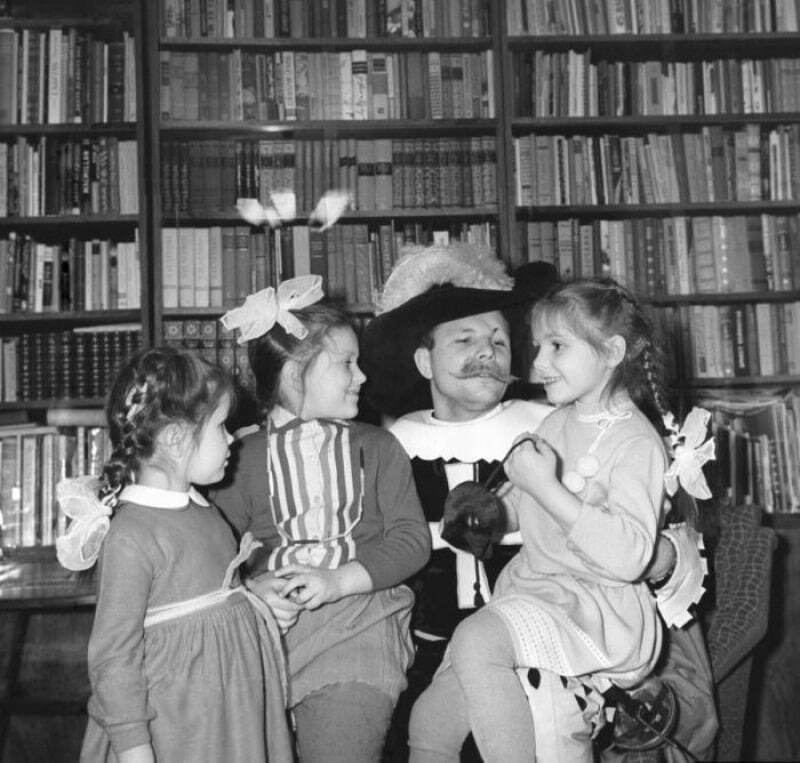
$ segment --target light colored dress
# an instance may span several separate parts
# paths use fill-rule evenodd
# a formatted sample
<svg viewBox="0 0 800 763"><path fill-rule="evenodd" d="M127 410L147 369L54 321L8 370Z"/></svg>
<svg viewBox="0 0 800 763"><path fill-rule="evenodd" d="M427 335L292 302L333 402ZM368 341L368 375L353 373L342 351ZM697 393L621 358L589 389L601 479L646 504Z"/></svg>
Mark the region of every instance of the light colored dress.
<svg viewBox="0 0 800 763"><path fill-rule="evenodd" d="M292 745L286 718L282 675L283 667L276 625L268 611L258 613L241 587L231 592L232 561L238 556L234 535L218 511L194 491L182 493L130 485L121 492L119 505L103 545L97 608L89 648L89 667L92 691L89 707L90 718L81 755L81 761L115 761L120 751L143 744L152 744L156 760L170 763L288 761L293 760Z"/></svg>
<svg viewBox="0 0 800 763"><path fill-rule="evenodd" d="M522 550L504 569L497 582L494 598L487 606L501 615L512 633L519 666L543 668L564 676L590 676L602 691L610 681L622 686L632 685L652 671L661 647L661 628L652 594L639 580L653 555L664 501L664 473L667 467L666 451L656 431L639 410L629 403L619 416L583 417L573 405L555 410L540 426L538 432L560 455L560 478L582 501L582 512L567 534L529 494L515 489L507 499L517 511L523 542Z"/></svg>

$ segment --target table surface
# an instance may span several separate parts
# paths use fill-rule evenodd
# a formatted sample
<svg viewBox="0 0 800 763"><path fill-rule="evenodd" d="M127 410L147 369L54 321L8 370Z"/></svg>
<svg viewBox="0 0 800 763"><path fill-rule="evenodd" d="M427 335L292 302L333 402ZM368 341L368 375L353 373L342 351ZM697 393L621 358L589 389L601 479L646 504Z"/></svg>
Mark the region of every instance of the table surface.
<svg viewBox="0 0 800 763"><path fill-rule="evenodd" d="M0 610L21 609L46 610L93 606L96 599L96 583L94 568L83 572L72 572L60 566L53 554L35 558L23 556L18 558L13 555L0 557Z"/></svg>

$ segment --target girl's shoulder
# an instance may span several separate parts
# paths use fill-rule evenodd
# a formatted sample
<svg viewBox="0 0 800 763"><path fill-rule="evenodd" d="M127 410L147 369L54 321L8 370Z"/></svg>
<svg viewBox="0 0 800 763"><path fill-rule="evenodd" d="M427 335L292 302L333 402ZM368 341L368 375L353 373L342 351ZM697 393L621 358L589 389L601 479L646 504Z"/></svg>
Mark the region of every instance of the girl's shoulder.
<svg viewBox="0 0 800 763"><path fill-rule="evenodd" d="M384 428L370 423L352 420L346 423L351 432L351 436L362 445L371 444L378 447L394 446L400 447L396 437Z"/></svg>

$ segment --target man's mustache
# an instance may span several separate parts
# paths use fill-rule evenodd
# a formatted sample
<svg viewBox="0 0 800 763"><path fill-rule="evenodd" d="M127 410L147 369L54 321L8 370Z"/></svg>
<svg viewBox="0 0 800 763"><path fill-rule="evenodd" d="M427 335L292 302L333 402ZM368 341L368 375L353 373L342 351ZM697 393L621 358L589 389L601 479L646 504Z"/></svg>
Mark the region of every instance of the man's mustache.
<svg viewBox="0 0 800 763"><path fill-rule="evenodd" d="M479 377L490 377L504 384L508 384L518 379L518 377L504 372L496 363L477 361L468 361L455 376L458 378L465 379Z"/></svg>

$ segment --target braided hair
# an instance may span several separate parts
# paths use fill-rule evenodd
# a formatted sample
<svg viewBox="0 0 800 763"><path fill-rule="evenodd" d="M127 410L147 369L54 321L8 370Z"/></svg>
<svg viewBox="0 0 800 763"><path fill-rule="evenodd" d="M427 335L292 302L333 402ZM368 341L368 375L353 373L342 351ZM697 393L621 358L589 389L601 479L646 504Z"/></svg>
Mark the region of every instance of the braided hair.
<svg viewBox="0 0 800 763"><path fill-rule="evenodd" d="M101 498L116 493L132 481L141 463L154 455L159 433L169 424L179 422L195 425L198 437L204 424L227 395L234 400L234 389L232 381L226 372L188 350L166 346L142 351L129 358L118 371L109 394L106 409L112 452L103 469L100 492Z"/></svg>
<svg viewBox="0 0 800 763"><path fill-rule="evenodd" d="M562 321L570 331L588 343L598 352L604 352L604 342L617 334L626 340L626 350L624 358L615 368L609 381L607 392L610 396L618 390L626 390L631 398L656 426L663 433L662 417L668 410L663 383L663 362L653 326L642 305L631 292L612 279L603 277L572 280L557 287L537 302L532 309L531 318L532 325L541 320Z"/></svg>

